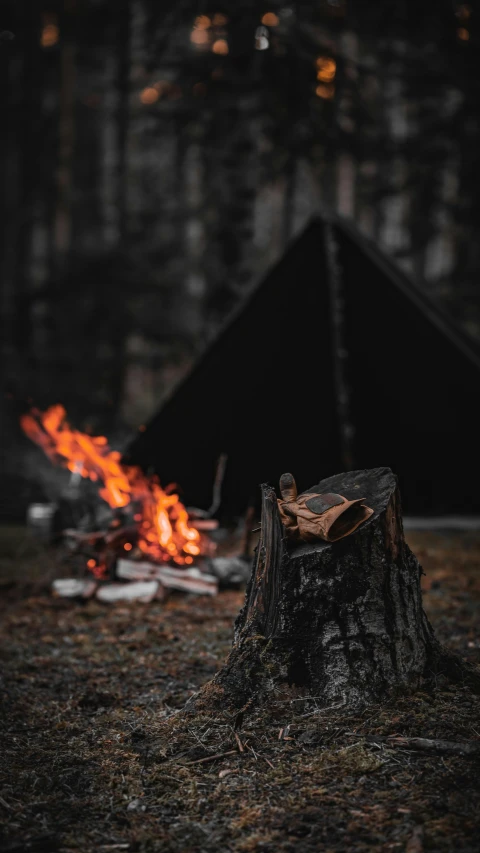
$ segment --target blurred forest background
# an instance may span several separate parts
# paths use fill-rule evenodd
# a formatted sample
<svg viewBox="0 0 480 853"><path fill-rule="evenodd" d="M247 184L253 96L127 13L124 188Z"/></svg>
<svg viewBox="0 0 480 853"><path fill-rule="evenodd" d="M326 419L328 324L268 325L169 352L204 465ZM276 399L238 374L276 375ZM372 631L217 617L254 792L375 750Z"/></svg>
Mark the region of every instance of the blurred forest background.
<svg viewBox="0 0 480 853"><path fill-rule="evenodd" d="M479 23L473 4L423 0L277 2L186 0L2 0L0 27L2 130L1 139L1 341L4 402L2 432L8 437L12 415L8 400L31 400L40 407L61 401L77 426L121 437L145 424L215 333L221 322L246 296L316 212L337 211L377 243L450 318L475 348L480 349L480 300L477 283L480 266L480 126ZM3 470L17 463L3 439Z"/></svg>

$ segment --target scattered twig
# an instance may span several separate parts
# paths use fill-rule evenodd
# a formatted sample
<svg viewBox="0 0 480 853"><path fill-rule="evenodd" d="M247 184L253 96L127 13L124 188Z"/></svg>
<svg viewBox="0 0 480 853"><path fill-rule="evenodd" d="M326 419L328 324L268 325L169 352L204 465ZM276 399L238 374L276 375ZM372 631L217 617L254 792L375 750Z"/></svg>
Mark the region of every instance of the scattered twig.
<svg viewBox="0 0 480 853"><path fill-rule="evenodd" d="M342 701L341 703L322 708L317 708L313 711L305 714L302 714L302 718L305 718L320 714L328 713L330 711L339 709L345 706L346 702ZM311 697L314 698L316 697ZM296 700L291 700L294 701Z"/></svg>
<svg viewBox="0 0 480 853"><path fill-rule="evenodd" d="M9 811L14 811L14 810L0 795L0 803L3 807Z"/></svg>
<svg viewBox="0 0 480 853"><path fill-rule="evenodd" d="M328 737L324 737L322 740L322 744L325 745L333 740L339 734L339 730L336 726Z"/></svg>
<svg viewBox="0 0 480 853"><path fill-rule="evenodd" d="M268 758L260 753L256 753L252 746L250 746L246 743L245 742L245 747L251 751L256 761L260 758L261 758L266 761L269 766L274 770L275 768Z"/></svg>
<svg viewBox="0 0 480 853"><path fill-rule="evenodd" d="M291 723L286 726L281 728L279 732L278 739L279 740L293 740L293 738L289 737L290 727L291 729Z"/></svg>
<svg viewBox="0 0 480 853"><path fill-rule="evenodd" d="M234 754L238 754L237 750L233 749L228 751L210 756L190 762L185 763L183 766L190 766L202 763L206 763L215 760Z"/></svg>
<svg viewBox="0 0 480 853"><path fill-rule="evenodd" d="M238 734L234 730L234 735L239 748L240 753L243 753L244 751L244 747L240 738Z"/></svg>

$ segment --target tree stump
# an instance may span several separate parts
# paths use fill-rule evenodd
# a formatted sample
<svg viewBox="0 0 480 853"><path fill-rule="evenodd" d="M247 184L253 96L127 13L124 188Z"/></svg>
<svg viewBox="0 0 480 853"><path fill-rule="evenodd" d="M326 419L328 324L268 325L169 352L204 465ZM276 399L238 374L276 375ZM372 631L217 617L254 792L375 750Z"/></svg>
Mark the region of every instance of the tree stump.
<svg viewBox="0 0 480 853"><path fill-rule="evenodd" d="M379 700L393 692L415 690L427 675L438 671L479 684L475 668L442 649L423 610L420 583L422 568L404 540L400 499L395 475L386 467L334 475L308 491L323 493L335 492L351 500L362 498L375 512L355 533L336 542L292 543L286 540L273 487L262 485L262 529L244 605L236 621L233 647L225 666L191 701L190 706L200 711L214 706L240 711L247 705L292 696L313 696L319 706L344 705L355 708Z"/></svg>

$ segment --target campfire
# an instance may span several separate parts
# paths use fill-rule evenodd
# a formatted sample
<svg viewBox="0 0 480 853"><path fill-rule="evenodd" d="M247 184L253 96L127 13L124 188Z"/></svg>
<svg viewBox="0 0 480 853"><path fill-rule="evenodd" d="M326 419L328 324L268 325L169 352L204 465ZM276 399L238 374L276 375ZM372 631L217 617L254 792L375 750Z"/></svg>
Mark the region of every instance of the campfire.
<svg viewBox="0 0 480 853"><path fill-rule="evenodd" d="M85 566L98 582L118 578L138 583L155 582L164 588L175 587L197 592L216 592L216 579L200 569L206 557L213 557L216 546L205 530L214 530L219 524L213 519L191 516L181 501L174 485L162 488L157 475L146 475L139 467L123 465L120 452L111 449L106 437L89 435L72 428L68 422L64 406L55 405L43 412L35 408L21 417L21 425L27 436L39 446L53 463L69 470L77 481L83 479L95 484L99 497L111 510L102 529L92 529L92 522L87 530L66 528L61 533L75 551L85 556ZM79 590L78 584L67 586L63 584L57 591ZM97 587L90 582L84 587L90 593Z"/></svg>

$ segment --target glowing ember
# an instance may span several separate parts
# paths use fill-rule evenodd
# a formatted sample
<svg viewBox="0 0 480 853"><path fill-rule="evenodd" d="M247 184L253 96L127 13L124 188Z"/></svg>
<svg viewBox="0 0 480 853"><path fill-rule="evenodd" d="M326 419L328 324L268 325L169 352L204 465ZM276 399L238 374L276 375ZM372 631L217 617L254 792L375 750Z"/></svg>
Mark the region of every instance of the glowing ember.
<svg viewBox="0 0 480 853"><path fill-rule="evenodd" d="M73 429L68 424L64 407L56 404L43 413L35 409L21 418L21 426L28 437L42 448L51 461L99 484L99 495L113 508L123 508L134 502L136 511L133 516L138 532L138 548L152 559L163 562L172 561L179 565L191 564L194 557L200 554L202 549L201 535L197 529L190 525L188 513L176 494L163 490L156 477L146 476L138 466L126 466L121 463L121 453L110 450L106 437L100 436L90 436ZM94 572L99 568L92 559L86 564ZM125 542L123 549L128 552L134 549L131 542Z"/></svg>

